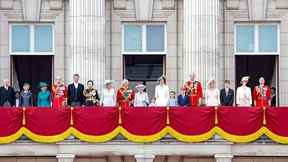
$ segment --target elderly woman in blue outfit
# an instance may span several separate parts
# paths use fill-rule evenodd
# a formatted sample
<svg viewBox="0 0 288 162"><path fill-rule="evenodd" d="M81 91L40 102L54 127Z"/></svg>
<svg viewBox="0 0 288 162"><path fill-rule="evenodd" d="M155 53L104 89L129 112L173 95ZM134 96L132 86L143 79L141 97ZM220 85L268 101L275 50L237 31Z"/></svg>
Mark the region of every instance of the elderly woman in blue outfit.
<svg viewBox="0 0 288 162"><path fill-rule="evenodd" d="M47 107L47 108L51 107L51 94L49 90L48 91L48 86L45 82L41 82L39 83L40 91L38 94L37 99L37 106L40 107Z"/></svg>

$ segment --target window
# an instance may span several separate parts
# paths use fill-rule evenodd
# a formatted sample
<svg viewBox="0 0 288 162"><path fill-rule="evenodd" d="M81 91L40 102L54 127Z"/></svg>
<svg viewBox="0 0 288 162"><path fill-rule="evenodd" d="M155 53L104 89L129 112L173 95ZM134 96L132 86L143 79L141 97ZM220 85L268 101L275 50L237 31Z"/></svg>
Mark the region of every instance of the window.
<svg viewBox="0 0 288 162"><path fill-rule="evenodd" d="M152 53L159 54L165 54L166 52L166 28L165 24L125 24L123 25L122 38L122 53L127 54L154 54Z"/></svg>
<svg viewBox="0 0 288 162"><path fill-rule="evenodd" d="M279 53L279 28L278 24L236 24L235 27L235 54L273 54L278 55Z"/></svg>
<svg viewBox="0 0 288 162"><path fill-rule="evenodd" d="M10 53L13 54L53 54L54 48L54 46L53 25L49 24L13 24L11 25L10 26Z"/></svg>

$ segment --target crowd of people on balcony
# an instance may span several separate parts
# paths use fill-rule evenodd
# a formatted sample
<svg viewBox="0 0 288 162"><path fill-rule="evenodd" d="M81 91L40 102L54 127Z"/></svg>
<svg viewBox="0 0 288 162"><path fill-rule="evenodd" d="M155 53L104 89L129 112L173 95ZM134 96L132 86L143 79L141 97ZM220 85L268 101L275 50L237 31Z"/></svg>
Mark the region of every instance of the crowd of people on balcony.
<svg viewBox="0 0 288 162"><path fill-rule="evenodd" d="M0 89L0 107L30 107L34 106L41 107L51 107L56 108L68 106L76 107L81 106L94 106L113 107L115 106L124 108L125 107L175 107L179 106L184 107L195 107L204 105L213 107L222 106L233 106L235 96L234 91L230 86L230 80L224 80L224 88L220 90L216 87L216 80L212 78L208 81L206 90L204 91L200 81L196 80L196 75L194 73L190 75L190 79L184 83L180 90L178 96L175 91L169 89L169 86L167 85L165 76L161 76L158 80L158 84L155 88L155 94L150 101L147 91L146 93L146 86L140 83L136 85L135 90L129 88L129 80L124 79L118 89L115 89L112 80L106 80L104 83L104 87L101 91L101 96L96 89L92 80L87 81L86 87L78 81L80 77L77 73L73 75L73 83L66 86L61 78L57 76L54 83L49 91L49 85L44 82L39 82L39 92L36 94L32 94L29 83L24 83L21 92L15 92L8 79L3 80L3 85ZM276 105L275 89L265 84L265 80L262 76L259 80L259 84L255 86L252 92L250 87L247 86L249 79L248 75L241 78L241 86L237 88L235 105L241 107L249 107L253 105L259 107L267 107ZM36 104L33 104L33 97L37 98Z"/></svg>

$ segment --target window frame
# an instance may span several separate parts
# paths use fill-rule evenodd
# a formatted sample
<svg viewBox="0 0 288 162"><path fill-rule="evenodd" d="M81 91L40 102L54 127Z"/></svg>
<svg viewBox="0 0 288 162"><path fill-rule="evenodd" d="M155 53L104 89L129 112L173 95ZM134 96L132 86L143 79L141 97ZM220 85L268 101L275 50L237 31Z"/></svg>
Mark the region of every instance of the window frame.
<svg viewBox="0 0 288 162"><path fill-rule="evenodd" d="M12 55L55 55L55 24L53 23L10 23L9 26L9 54ZM12 30L13 26L22 26L25 25L29 26L30 38L30 49L29 47L30 52L13 52L12 47ZM46 26L48 25L52 27L52 51L50 52L39 52L35 51L35 27L38 26Z"/></svg>
<svg viewBox="0 0 288 162"><path fill-rule="evenodd" d="M235 23L234 26L234 55L280 55L280 24L278 23ZM260 33L259 27L261 26L265 26L266 25L276 25L277 29L277 51L275 52L261 52L259 47L260 47L259 35ZM254 28L254 52L241 52L237 51L237 27L240 26L253 26Z"/></svg>
<svg viewBox="0 0 288 162"><path fill-rule="evenodd" d="M121 54L124 55L150 55L148 54L155 55L166 55L167 53L167 27L166 23L136 23L124 22L126 23L122 23L121 38ZM130 52L125 51L125 26L128 25L137 25L141 26L142 38L142 51L140 52ZM164 51L154 52L147 51L147 26L154 26L152 25L159 26L157 25L162 25L164 28Z"/></svg>

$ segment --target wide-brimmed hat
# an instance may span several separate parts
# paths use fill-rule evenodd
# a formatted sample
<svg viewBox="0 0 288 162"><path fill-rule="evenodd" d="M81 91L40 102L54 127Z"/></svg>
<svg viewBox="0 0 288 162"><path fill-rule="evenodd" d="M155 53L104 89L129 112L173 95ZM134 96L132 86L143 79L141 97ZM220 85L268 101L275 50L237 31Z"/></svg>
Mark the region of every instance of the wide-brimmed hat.
<svg viewBox="0 0 288 162"><path fill-rule="evenodd" d="M158 82L163 79L165 81L166 81L166 77L163 75L158 78Z"/></svg>
<svg viewBox="0 0 288 162"><path fill-rule="evenodd" d="M135 88L138 90L143 90L147 87L146 86L142 84L138 84L138 86L137 84Z"/></svg>
<svg viewBox="0 0 288 162"><path fill-rule="evenodd" d="M244 76L243 78L242 76L241 82L248 81L250 77L248 76Z"/></svg>
<svg viewBox="0 0 288 162"><path fill-rule="evenodd" d="M105 80L104 83L104 85L113 84L113 81L111 80Z"/></svg>
<svg viewBox="0 0 288 162"><path fill-rule="evenodd" d="M40 82L39 85L40 88L44 87L48 87L48 84L45 82Z"/></svg>

